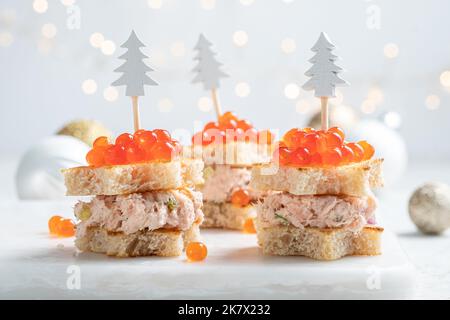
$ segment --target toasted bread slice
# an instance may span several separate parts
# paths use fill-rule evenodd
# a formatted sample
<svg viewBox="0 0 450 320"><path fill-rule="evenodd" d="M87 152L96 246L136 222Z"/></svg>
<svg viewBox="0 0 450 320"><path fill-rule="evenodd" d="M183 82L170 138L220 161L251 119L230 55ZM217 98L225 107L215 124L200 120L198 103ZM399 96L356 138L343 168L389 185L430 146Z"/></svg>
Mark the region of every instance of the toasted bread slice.
<svg viewBox="0 0 450 320"><path fill-rule="evenodd" d="M202 228L219 228L237 230L243 230L244 222L249 218L253 218L256 214L255 209L253 205L248 205L244 207L237 207L230 203L225 203L209 202L207 201L203 203L203 207L204 219L201 225Z"/></svg>
<svg viewBox="0 0 450 320"><path fill-rule="evenodd" d="M260 144L248 142L228 142L224 144L215 144L213 143L207 146L194 146L184 149L184 155L190 157L203 160L207 165L220 164L243 166L248 166L256 164L262 164L270 162L272 151L272 146L267 144Z"/></svg>
<svg viewBox="0 0 450 320"><path fill-rule="evenodd" d="M257 224L257 233L258 243L262 249L263 253L267 255L294 256L304 256L319 260L335 260L345 256L354 255L372 256L381 254L381 235L384 228L373 226L365 226L358 234L342 228L297 228L291 225L276 226L260 228Z"/></svg>
<svg viewBox="0 0 450 320"><path fill-rule="evenodd" d="M352 196L368 196L372 194L372 189L378 188L383 186L383 180L381 170L383 159L373 159L368 161L330 168L298 168L285 166L279 167L272 164L257 166L252 169L252 180L250 184L253 188L263 191L281 191L288 192L295 195L314 195L323 194L338 195L342 194Z"/></svg>
<svg viewBox="0 0 450 320"><path fill-rule="evenodd" d="M186 231L167 229L159 229L151 231L145 230L133 233L128 235L121 232L111 232L99 227L89 227L82 237L78 237L75 241L76 247L82 251L89 252L104 253L109 256L122 257L151 256L161 256L165 257L180 256L189 242L194 241L198 241L200 237L199 224L194 224L191 228Z"/></svg>
<svg viewBox="0 0 450 320"><path fill-rule="evenodd" d="M191 186L203 183L203 162L200 160L184 159L170 162L156 162L122 165L98 167L79 167L67 169L62 171L64 177L67 190L67 195L72 196L103 195L114 195L134 193L158 190L174 189L186 186Z"/></svg>

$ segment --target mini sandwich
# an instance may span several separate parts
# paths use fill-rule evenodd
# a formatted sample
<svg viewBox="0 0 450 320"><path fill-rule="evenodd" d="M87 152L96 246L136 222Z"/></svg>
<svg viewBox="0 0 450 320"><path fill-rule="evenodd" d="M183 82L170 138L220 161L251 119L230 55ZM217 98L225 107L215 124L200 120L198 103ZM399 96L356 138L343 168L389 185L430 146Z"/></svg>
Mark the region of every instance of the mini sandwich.
<svg viewBox="0 0 450 320"><path fill-rule="evenodd" d="M278 144L271 164L255 167L252 173L252 187L263 192L272 191L273 193L264 197L257 206L257 220L256 225L258 241L265 255L299 255L321 260L333 260L349 255L381 255L381 236L383 229L376 225L375 214L377 203L372 190L383 186L381 171L382 159L372 159L374 152L373 147L365 141L354 143L344 142L344 134L340 128L332 128L327 131L317 131L308 128L290 130Z"/></svg>
<svg viewBox="0 0 450 320"><path fill-rule="evenodd" d="M75 206L75 215L79 222L76 227L76 245L79 250L96 252L119 257L156 255L161 256L180 256L188 242L199 240L199 226L203 219L201 193L194 190L194 186L203 182L202 170L204 163L200 160L184 159L180 157L181 150L177 141L172 139L166 130L157 129L152 131L140 130L133 135L123 134L116 139L115 144L110 144L104 136L96 140L92 149L86 156L89 166L72 168L63 171L68 196L94 196L90 201L80 201Z"/></svg>
<svg viewBox="0 0 450 320"><path fill-rule="evenodd" d="M270 162L272 134L268 131L258 131L247 121L239 118L231 112L227 112L220 116L219 121L206 124L203 130L195 134L192 139L193 145L192 149L195 157L201 158L205 162L204 177L205 183L198 187L203 194L204 205L203 210L205 218L202 227L242 230L245 222L255 216L254 205L264 193L255 190L249 186L251 178L251 170L254 165Z"/></svg>

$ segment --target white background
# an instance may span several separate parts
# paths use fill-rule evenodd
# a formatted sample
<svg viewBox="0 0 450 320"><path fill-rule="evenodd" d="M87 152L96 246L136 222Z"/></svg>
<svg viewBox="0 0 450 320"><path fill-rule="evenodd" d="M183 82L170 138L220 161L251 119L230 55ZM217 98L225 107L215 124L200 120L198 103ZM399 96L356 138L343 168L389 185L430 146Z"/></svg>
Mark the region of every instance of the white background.
<svg viewBox="0 0 450 320"><path fill-rule="evenodd" d="M450 42L448 38L450 2L442 0L420 1L355 0L339 1L324 0L310 1L256 0L247 7L238 0L163 0L161 9L151 9L146 0L121 1L115 0L76 1L81 17L80 29L70 31L66 25L69 15L60 0L48 0L48 10L40 15L33 8L33 1L0 0L2 17L0 32L6 32L14 38L10 46L0 47L0 148L4 154L18 154L37 141L58 129L64 122L77 118L97 118L116 133L132 130L131 107L121 88L119 97L114 103L104 100L103 90L119 76L111 71L121 63L115 58L123 52L118 46L126 39L132 27L148 48L144 51L150 56L149 63L156 71L150 75L160 83L160 87L151 87L142 101L142 117L144 127L186 128L192 130L194 120L209 121L214 115L198 110L198 99L206 94L199 85L190 85L193 53L191 49L202 31L212 41L226 72L232 76L224 80L220 93L223 105L250 119L259 127L278 128L282 131L307 122L311 114L299 114L294 107L299 99L309 99L311 94L301 91L297 100L286 99L283 87L292 82L300 85L307 79L303 74L309 66L310 50L321 30L326 31L338 47L337 53L343 60L339 62L347 71L342 76L353 85L341 90L344 104L352 107L358 112L371 87L378 86L385 97L372 118L389 111L396 111L403 118L399 132L406 140L411 159L446 161L450 160L450 147L447 140L450 134L448 123L450 118L449 93L440 84L439 75L450 66ZM118 45L114 54L108 56L90 45L89 36L98 31ZM371 5L380 11L380 30L367 28ZM45 23L53 23L58 30L54 39L45 41L40 30ZM231 37L236 30L245 30L249 42L243 47L236 46ZM398 44L398 58L388 60L382 52L386 43ZM94 79L99 86L92 96L82 92L81 85L85 79ZM439 108L433 111L426 109L425 100L429 94L439 95L441 102ZM247 98L237 97L234 86L241 81L247 82L251 90ZM296 41L296 50L289 55L280 49L282 40L288 37ZM186 50L183 56L174 58L169 48L175 42L182 42ZM160 112L157 101L168 97L174 105L169 112ZM13 22L4 21L5 12L16 17ZM205 4L213 4L213 9L205 10Z"/></svg>

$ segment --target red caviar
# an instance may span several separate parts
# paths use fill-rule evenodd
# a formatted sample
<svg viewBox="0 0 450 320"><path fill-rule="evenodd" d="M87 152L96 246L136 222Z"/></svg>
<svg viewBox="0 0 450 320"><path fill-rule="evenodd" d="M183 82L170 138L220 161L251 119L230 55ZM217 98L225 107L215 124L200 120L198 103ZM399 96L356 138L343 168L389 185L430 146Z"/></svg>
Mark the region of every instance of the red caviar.
<svg viewBox="0 0 450 320"><path fill-rule="evenodd" d="M145 162L148 161L169 161L180 154L182 149L179 142L173 139L168 131L161 129L152 130L137 130L134 134L124 133L117 137L114 144L110 144L107 137L100 137L95 140L92 149L87 153L86 158L89 165L97 167L107 165L118 165Z"/></svg>
<svg viewBox="0 0 450 320"><path fill-rule="evenodd" d="M75 225L72 220L63 218L60 216L56 215L54 216L53 216L49 219L48 224L50 234L55 235L61 237L71 237L75 235Z"/></svg>
<svg viewBox="0 0 450 320"><path fill-rule="evenodd" d="M356 143L344 141L345 137L343 130L337 127L333 127L326 131L309 128L300 129L294 128L285 133L275 150L272 159L282 165L289 165L299 167L305 167L309 166L318 167L337 166L371 159L375 153L375 149L366 141L360 141Z"/></svg>
<svg viewBox="0 0 450 320"><path fill-rule="evenodd" d="M218 122L208 122L204 127L202 131L196 133L192 138L192 143L195 145L201 145L206 146L212 143L220 144L228 142L236 141L252 143L267 144L272 144L273 140L273 135L269 130L257 131L249 121L239 118L232 112L228 111L221 115Z"/></svg>
<svg viewBox="0 0 450 320"><path fill-rule="evenodd" d="M186 250L186 255L188 260L193 262L202 261L206 258L207 254L207 249L206 245L200 242L191 242L187 245Z"/></svg>

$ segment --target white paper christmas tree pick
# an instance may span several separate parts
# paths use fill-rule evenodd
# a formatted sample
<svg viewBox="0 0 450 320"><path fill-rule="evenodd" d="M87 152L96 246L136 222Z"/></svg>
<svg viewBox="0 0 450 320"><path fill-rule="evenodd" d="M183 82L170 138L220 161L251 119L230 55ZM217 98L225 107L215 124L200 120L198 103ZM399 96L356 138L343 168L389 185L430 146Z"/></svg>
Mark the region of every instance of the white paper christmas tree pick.
<svg viewBox="0 0 450 320"><path fill-rule="evenodd" d="M338 86L343 86L350 85L338 75L343 69L334 63L339 58L331 52L336 46L331 42L326 34L322 31L315 45L311 49L315 54L309 61L314 65L304 74L310 78L303 86L303 90L315 90L315 96L321 98L322 114L322 130L328 130L328 98L332 98L335 97L335 88Z"/></svg>
<svg viewBox="0 0 450 320"><path fill-rule="evenodd" d="M196 73L196 75L192 81L192 83L203 83L205 90L211 91L213 103L218 117L221 115L221 110L217 94L217 90L220 86L220 78L228 77L228 75L221 70L222 63L218 62L215 57L216 53L211 50L212 43L205 38L203 34L200 34L198 41L194 49L199 53L193 58L199 62L192 71Z"/></svg>
<svg viewBox="0 0 450 320"><path fill-rule="evenodd" d="M139 114L138 97L146 95L145 94L144 86L148 85L155 86L159 84L149 77L146 73L154 70L145 64L144 59L149 58L144 54L142 53L140 48L146 47L137 37L133 29L128 39L121 47L129 50L118 58L126 61L121 66L113 71L123 73L121 77L112 83L113 86L126 86L126 95L132 98L135 131L139 130L140 126Z"/></svg>

